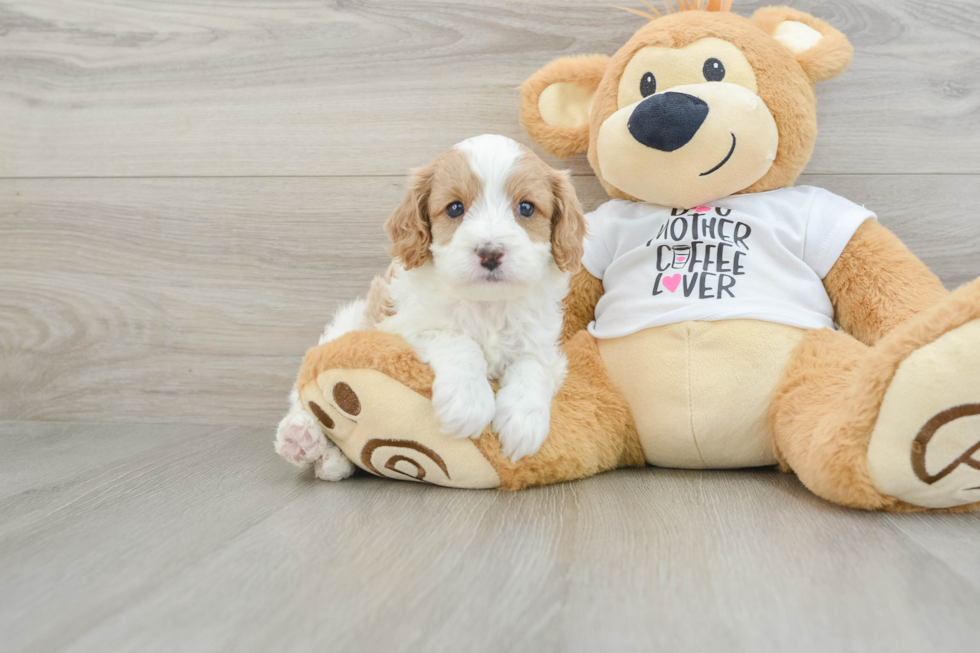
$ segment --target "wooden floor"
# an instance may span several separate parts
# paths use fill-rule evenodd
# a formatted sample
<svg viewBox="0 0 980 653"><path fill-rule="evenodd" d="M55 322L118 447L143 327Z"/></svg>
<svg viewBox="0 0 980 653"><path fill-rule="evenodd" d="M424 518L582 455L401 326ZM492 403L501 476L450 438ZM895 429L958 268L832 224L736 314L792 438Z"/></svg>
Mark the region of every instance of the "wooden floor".
<svg viewBox="0 0 980 653"><path fill-rule="evenodd" d="M980 628L980 521L974 516L869 514L838 508L810 495L792 476L769 471L698 472L648 469L615 472L583 481L517 493L453 490L358 476L341 484L319 482L270 457L268 428L9 422L0 426L4 445L0 481L0 622L5 651L257 651L975 651Z"/></svg>
<svg viewBox="0 0 980 653"><path fill-rule="evenodd" d="M359 477L340 484L316 482L273 457L270 438L302 355L338 303L356 297L387 261L381 224L402 197L406 173L464 137L492 131L528 142L517 121L518 87L535 70L557 56L615 51L643 21L600 0L349 0L323 1L0 0L0 651L483 651L976 651L980 633L980 516L863 515L811 497L794 478L769 471L701 473L652 469L617 472L581 482L515 494L455 491ZM788 0L845 31L857 50L851 71L819 87L821 132L813 159L799 182L823 186L872 208L951 288L980 274L980 1L967 0ZM587 209L606 199L583 157L565 160ZM735 10L748 15L764 2L735 0Z"/></svg>

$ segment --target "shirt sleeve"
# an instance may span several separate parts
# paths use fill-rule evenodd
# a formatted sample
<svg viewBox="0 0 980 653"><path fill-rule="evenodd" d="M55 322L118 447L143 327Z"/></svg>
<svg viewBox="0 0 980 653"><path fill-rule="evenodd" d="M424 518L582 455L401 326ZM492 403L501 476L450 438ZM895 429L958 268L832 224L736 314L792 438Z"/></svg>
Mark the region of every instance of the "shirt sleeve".
<svg viewBox="0 0 980 653"><path fill-rule="evenodd" d="M595 277L601 280L612 259L605 241L604 227L606 226L606 217L611 203L607 202L585 216L588 227L588 234L584 242L584 251L582 262L587 271Z"/></svg>
<svg viewBox="0 0 980 653"><path fill-rule="evenodd" d="M830 271L860 225L869 219L876 219L876 215L871 211L831 192L820 188L814 188L809 207L804 245L804 262L808 265L823 279Z"/></svg>

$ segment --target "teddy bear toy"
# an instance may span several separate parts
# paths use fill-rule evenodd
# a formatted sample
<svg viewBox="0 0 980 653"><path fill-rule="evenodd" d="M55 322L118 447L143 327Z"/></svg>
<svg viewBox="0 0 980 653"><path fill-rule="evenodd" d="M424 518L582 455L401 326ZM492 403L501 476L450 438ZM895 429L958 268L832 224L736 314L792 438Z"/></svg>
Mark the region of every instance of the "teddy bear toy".
<svg viewBox="0 0 980 653"><path fill-rule="evenodd" d="M521 121L534 143L559 158L583 152L611 199L590 215L582 270L573 277L565 303L564 348L569 362L567 379L552 401L551 432L538 454L514 462L504 457L490 426L475 441L444 436L431 408L432 373L399 336L374 331L354 332L307 352L296 385L302 404L318 416L320 429L359 467L375 475L455 487L517 489L580 478L619 467L644 465L698 469L773 466L795 473L811 491L832 502L861 509L896 511L977 509L980 500L980 280L950 292L870 211L823 189L793 184L810 158L817 134L815 84L843 73L853 56L845 35L810 15L784 7L762 8L749 19L730 12L730 0L680 0L678 9L652 16L614 55L559 58L530 77L522 87Z"/></svg>

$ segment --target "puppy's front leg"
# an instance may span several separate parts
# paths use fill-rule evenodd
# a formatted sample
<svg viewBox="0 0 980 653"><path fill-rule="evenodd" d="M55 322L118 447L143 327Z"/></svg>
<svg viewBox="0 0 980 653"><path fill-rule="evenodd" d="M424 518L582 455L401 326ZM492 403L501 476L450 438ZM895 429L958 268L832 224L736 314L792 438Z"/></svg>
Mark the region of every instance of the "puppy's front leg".
<svg viewBox="0 0 980 653"><path fill-rule="evenodd" d="M563 381L567 365L563 357L547 363L535 357L528 356L517 360L507 367L500 381L500 387L496 396L496 408L493 424L494 431L498 433L503 453L514 461L532 455L538 451L547 437L550 429L550 414L552 398Z"/></svg>
<svg viewBox="0 0 980 653"><path fill-rule="evenodd" d="M432 388L432 401L436 416L449 436L460 438L478 438L493 418L495 409L494 394L487 377L487 364L482 351L475 341L465 336L436 332L430 332L413 340L412 343L422 361L428 363L433 370L435 377Z"/></svg>

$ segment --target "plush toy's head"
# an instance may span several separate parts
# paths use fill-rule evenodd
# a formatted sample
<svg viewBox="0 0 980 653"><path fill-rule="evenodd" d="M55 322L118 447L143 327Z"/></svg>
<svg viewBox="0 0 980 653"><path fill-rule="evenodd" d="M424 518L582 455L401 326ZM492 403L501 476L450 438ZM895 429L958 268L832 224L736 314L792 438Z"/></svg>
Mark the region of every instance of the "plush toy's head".
<svg viewBox="0 0 980 653"><path fill-rule="evenodd" d="M815 83L835 77L848 67L854 52L843 34L813 16L784 7L761 8L749 19L728 12L732 0L678 0L682 10L651 18L613 57L593 56L557 59L527 80L522 89L521 120L533 140L551 154L562 157L587 150L590 163L608 193L614 197L686 208L736 193L765 191L792 185L810 158L816 137Z"/></svg>

